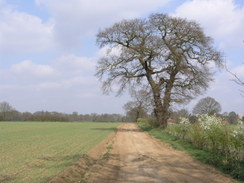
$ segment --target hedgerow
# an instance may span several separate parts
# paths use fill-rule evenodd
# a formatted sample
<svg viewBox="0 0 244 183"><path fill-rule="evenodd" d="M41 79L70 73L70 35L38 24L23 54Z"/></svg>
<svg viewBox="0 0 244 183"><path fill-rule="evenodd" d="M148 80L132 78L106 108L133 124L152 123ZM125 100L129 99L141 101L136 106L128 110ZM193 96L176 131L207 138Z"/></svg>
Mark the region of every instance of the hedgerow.
<svg viewBox="0 0 244 183"><path fill-rule="evenodd" d="M190 142L196 146L201 149L207 149L213 152L212 157L209 157L207 161L209 163L219 167L224 171L229 173L234 177L243 180L244 178L244 127L242 121L237 125L224 124L221 118L214 115L205 115L207 114L198 116L198 123L191 124L187 118L182 118L180 124L169 125L166 131L170 134L175 136L179 138Z"/></svg>

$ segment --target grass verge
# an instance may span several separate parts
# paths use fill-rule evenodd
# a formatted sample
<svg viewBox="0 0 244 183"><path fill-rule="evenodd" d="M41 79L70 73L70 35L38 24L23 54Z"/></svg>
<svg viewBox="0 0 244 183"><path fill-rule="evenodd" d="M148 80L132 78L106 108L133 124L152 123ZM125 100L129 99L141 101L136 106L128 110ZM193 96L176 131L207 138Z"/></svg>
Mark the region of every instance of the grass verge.
<svg viewBox="0 0 244 183"><path fill-rule="evenodd" d="M174 136L169 134L165 131L161 129L155 129L151 128L147 125L143 124L138 124L138 125L143 131L147 131L150 135L158 139L171 145L174 149L186 152L188 154L193 158L201 162L212 166L216 168L223 173L234 178L236 177L232 175L229 175L229 172L227 166L222 163L218 163L220 162L224 162L225 158L215 154L212 152L206 149L200 149L188 142L180 139ZM240 179L235 179L235 183L244 183L243 178L243 177L238 178ZM243 171L244 168L242 166L242 170L236 170L239 171ZM244 176L244 171L243 174Z"/></svg>

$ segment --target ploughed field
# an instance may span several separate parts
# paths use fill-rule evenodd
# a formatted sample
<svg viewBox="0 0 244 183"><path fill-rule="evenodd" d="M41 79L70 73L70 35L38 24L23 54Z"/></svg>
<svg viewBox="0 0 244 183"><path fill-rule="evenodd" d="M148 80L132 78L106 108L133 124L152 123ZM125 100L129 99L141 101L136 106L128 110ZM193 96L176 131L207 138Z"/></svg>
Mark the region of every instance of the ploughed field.
<svg viewBox="0 0 244 183"><path fill-rule="evenodd" d="M46 182L63 170L78 160L93 147L107 137L120 123L105 123L85 122L81 123L51 122L0 122L0 182L13 183L18 183L22 182L29 183Z"/></svg>

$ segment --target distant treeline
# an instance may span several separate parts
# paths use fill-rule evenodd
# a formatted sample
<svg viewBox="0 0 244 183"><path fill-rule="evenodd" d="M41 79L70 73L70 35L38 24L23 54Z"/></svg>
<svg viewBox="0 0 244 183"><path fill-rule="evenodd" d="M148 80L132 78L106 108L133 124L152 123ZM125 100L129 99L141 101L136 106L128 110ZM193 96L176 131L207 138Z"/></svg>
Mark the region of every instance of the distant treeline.
<svg viewBox="0 0 244 183"><path fill-rule="evenodd" d="M72 122L83 122L87 121L92 122L124 122L129 120L124 115L118 114L98 114L94 113L90 114L79 114L76 112L71 113L73 114L68 114L56 112L40 111L39 111L32 113L28 112L24 112L22 113L15 110L10 110L12 111L0 112L0 121L62 121L67 122L65 121Z"/></svg>

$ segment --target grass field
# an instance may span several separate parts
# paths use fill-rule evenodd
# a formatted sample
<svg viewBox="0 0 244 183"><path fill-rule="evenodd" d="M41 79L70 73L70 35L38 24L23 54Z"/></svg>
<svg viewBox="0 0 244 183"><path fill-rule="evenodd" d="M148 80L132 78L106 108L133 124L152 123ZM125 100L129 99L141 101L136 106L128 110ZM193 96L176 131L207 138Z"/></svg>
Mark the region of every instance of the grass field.
<svg viewBox="0 0 244 183"><path fill-rule="evenodd" d="M35 183L46 182L68 166L79 160L82 155L86 153L93 147L107 137L119 123L75 123L53 122L0 122L0 182L13 183Z"/></svg>

